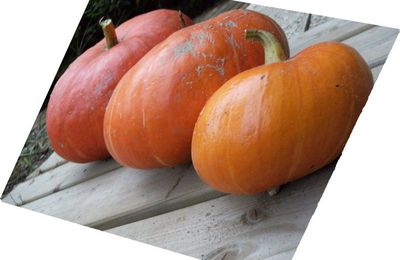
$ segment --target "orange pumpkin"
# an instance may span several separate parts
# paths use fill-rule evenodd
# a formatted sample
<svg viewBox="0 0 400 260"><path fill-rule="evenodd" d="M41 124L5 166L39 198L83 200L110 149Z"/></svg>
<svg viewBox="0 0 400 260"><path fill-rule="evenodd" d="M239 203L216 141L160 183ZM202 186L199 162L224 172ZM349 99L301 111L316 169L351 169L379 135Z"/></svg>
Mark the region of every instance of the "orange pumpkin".
<svg viewBox="0 0 400 260"><path fill-rule="evenodd" d="M157 10L133 18L119 26L115 31L109 20L103 22L103 30L106 38L101 41L78 57L68 68L58 81L50 97L47 112L47 129L50 141L55 151L61 156L68 160L78 162L87 162L110 157L103 138L103 121L106 106L116 85L124 74L153 47L172 33L182 28L182 23L190 25L192 20L174 10Z"/></svg>
<svg viewBox="0 0 400 260"><path fill-rule="evenodd" d="M261 46L245 39L244 30L248 28L257 28L269 31L277 37L283 46L288 56L288 49L286 37L280 27L271 19L261 14L255 12L242 10L232 10L209 20L183 29L173 34L168 38L145 55L142 60L129 70L119 83L107 107L104 123L104 135L107 147L113 158L123 165L138 168L152 168L168 166L189 162L191 158L191 141L194 125L201 110L207 100L219 87L233 76L240 72L259 65L263 64L263 50Z"/></svg>
<svg viewBox="0 0 400 260"><path fill-rule="evenodd" d="M194 166L200 177L211 186L222 192L238 194L252 194L264 191L304 176L328 164L340 155L373 86L372 76L369 67L356 50L342 43L329 42L313 45L289 60L283 62L276 54L282 52L278 42L270 33L249 30L248 36L261 40L266 47L266 56L276 56L276 62L248 70L234 77L218 90L209 100L202 111L195 126L192 143L192 157Z"/></svg>

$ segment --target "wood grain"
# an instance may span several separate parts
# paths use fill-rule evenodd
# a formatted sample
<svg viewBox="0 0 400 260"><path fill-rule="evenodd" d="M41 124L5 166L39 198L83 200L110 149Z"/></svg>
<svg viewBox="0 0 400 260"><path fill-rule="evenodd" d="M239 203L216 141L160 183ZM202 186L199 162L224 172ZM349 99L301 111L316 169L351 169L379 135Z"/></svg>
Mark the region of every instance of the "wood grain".
<svg viewBox="0 0 400 260"><path fill-rule="evenodd" d="M190 164L172 168L143 171L134 169L120 168L113 160L82 165L67 162L54 155L38 169L43 172L40 176L31 175L30 179L19 185L3 200L8 203L22 205L26 208L137 240L199 258L219 260L224 259L267 259L271 260L288 259L292 257L328 181L335 165L330 165L316 173L295 182L287 184L277 196L269 197L264 194L253 196L241 196L225 195L210 188L199 179ZM271 16L281 17L280 25L288 30L290 24L298 27L290 37L291 51L293 55L307 46L324 41L342 41L356 48L367 61L376 80L397 35L398 30L353 22L333 19L304 33L299 31L302 23L304 14L297 13L294 17L283 19L291 13L280 13L270 8L259 8L259 10ZM207 15L213 16L230 8L244 8L235 4L221 6Z"/></svg>
<svg viewBox="0 0 400 260"><path fill-rule="evenodd" d="M53 152L46 161L45 161L35 170L30 174L27 176L25 180L28 180L33 178L47 171L51 170L64 164L68 162L64 159L65 158L60 157L57 153Z"/></svg>
<svg viewBox="0 0 400 260"><path fill-rule="evenodd" d="M371 71L373 75L374 81L376 81L382 69L383 65L379 65L379 66L372 68Z"/></svg>
<svg viewBox="0 0 400 260"><path fill-rule="evenodd" d="M39 212L88 226L104 229L113 227L139 220L211 199L224 195L210 188L200 180L191 165L178 166L180 167L149 170L142 170L121 168L48 196L24 205L23 207Z"/></svg>
<svg viewBox="0 0 400 260"><path fill-rule="evenodd" d="M291 47L291 56L293 56L300 51L313 44L326 41L343 41L374 27L373 25L365 24L343 20L333 19L319 26L304 33L298 35L292 39L289 40L289 44Z"/></svg>
<svg viewBox="0 0 400 260"><path fill-rule="evenodd" d="M46 172L38 176L25 181L19 184L5 197L3 201L12 204L21 206L32 201L40 199L46 196L63 190L103 174L120 167L122 167L113 160L111 158L110 160L81 164L69 162Z"/></svg>
<svg viewBox="0 0 400 260"><path fill-rule="evenodd" d="M246 9L259 12L270 17L276 21L281 27L285 31L286 36L289 40L299 33L303 33L307 18L308 14L275 8L268 7L257 5L249 5Z"/></svg>
<svg viewBox="0 0 400 260"><path fill-rule="evenodd" d="M154 216L221 196L221 194L211 189L200 181L192 168L185 169L185 174L180 175L181 168L144 171L122 168L116 171L109 172L112 167L105 170L111 162L96 166L101 162L92 164L97 169L103 169L95 174L100 174L95 178L85 176L80 168L73 169L71 162L33 179L37 186L28 185L29 181L11 192L19 204L28 203L24 207L75 222L101 229L109 228ZM393 29L373 27L362 32L374 39L379 38L379 42L375 39L374 44L365 44L366 37L356 35L347 39L348 43L357 48L369 59L382 59L387 56L390 48L379 48L375 46L389 46L387 42L392 43L395 35ZM350 35L352 30L360 31L360 26L352 26L341 23L342 27L353 29L341 30L343 34ZM315 35L318 27L305 33L306 34ZM67 185L59 185L64 182L64 178L72 178ZM305 44L300 40L293 47L297 48ZM334 30L335 38L344 38ZM368 54L368 49L374 49L374 55ZM50 172L54 175L59 177L50 177ZM59 191L53 194L49 194L53 191ZM378 69L373 72L377 75ZM323 36L325 40L330 38ZM380 36L386 36L383 40ZM313 43L319 40L314 39Z"/></svg>
<svg viewBox="0 0 400 260"><path fill-rule="evenodd" d="M391 28L383 27L379 27L377 26L372 28L343 41L343 42L352 46L360 53L367 62L371 68L373 68L384 63L397 37L399 30Z"/></svg>
<svg viewBox="0 0 400 260"><path fill-rule="evenodd" d="M322 194L335 166L334 163L309 176L284 186L279 194L271 197L266 194L260 194L256 196L238 196L230 195L154 217L108 230L108 232L199 258L208 259L221 259L225 256L231 259L278 259L279 254L290 255L297 246ZM285 259L282 255L281 259Z"/></svg>

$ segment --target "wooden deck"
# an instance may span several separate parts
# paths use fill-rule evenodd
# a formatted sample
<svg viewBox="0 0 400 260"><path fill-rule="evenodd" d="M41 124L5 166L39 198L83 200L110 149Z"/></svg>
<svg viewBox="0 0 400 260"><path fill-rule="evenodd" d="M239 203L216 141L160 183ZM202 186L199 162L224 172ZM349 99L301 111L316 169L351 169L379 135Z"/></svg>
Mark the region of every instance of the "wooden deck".
<svg viewBox="0 0 400 260"><path fill-rule="evenodd" d="M307 177L284 186L278 195L271 197L265 194L254 196L237 196L222 194L210 188L199 179L191 165L184 165L172 168L151 170L140 170L121 167L113 159L85 164L68 163L54 153L46 162L28 177L26 181L16 186L3 200L8 203L147 243L195 257L206 259L291 259L334 169L334 163ZM276 19L288 35L292 56L311 44L323 41L340 41L355 47L367 61L376 79L397 36L398 30L353 22L315 16L315 21L307 14L238 3L225 3L196 19L196 22L232 8L246 8L259 11ZM304 32L309 25L310 29Z"/></svg>

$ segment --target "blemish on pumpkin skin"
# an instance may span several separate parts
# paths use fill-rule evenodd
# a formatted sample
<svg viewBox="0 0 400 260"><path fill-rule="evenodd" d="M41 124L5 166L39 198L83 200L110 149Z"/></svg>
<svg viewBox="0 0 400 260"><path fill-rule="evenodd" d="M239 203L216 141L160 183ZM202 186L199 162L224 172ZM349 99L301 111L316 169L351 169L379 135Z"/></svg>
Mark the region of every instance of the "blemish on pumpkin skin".
<svg viewBox="0 0 400 260"><path fill-rule="evenodd" d="M144 106L142 109L142 126L144 130L146 127L146 122L145 115Z"/></svg>
<svg viewBox="0 0 400 260"><path fill-rule="evenodd" d="M228 43L234 48L240 48L240 46L236 40L233 35L230 35L228 38Z"/></svg>
<svg viewBox="0 0 400 260"><path fill-rule="evenodd" d="M213 25L211 24L209 24L204 28L209 29L213 28Z"/></svg>
<svg viewBox="0 0 400 260"><path fill-rule="evenodd" d="M231 15L228 15L221 20L223 21L227 20L231 18Z"/></svg>
<svg viewBox="0 0 400 260"><path fill-rule="evenodd" d="M235 23L236 22L230 21L226 23L227 26L232 28L233 27L237 27L237 24Z"/></svg>
<svg viewBox="0 0 400 260"><path fill-rule="evenodd" d="M212 38L210 33L201 31L202 32L192 32L191 35L191 40L199 40L199 44L202 45L203 45L206 40L211 43L214 44L214 39Z"/></svg>
<svg viewBox="0 0 400 260"><path fill-rule="evenodd" d="M98 85L96 86L94 94L97 96L106 96L110 91L110 86L115 80L114 75L113 77L112 73L108 72L102 79Z"/></svg>
<svg viewBox="0 0 400 260"><path fill-rule="evenodd" d="M193 56L197 56L199 54L195 52L196 45L203 46L206 40L207 41L212 44L215 44L215 41L211 34L206 32L192 32L191 35L190 40L186 40L185 42L179 44L173 49L175 54L175 57L178 59L185 55L189 53Z"/></svg>
<svg viewBox="0 0 400 260"><path fill-rule="evenodd" d="M178 58L179 58L188 53L191 53L194 57L195 55L195 45L193 41L192 40L188 40L178 45L174 48L175 57Z"/></svg>
<svg viewBox="0 0 400 260"><path fill-rule="evenodd" d="M210 57L211 59L212 55L207 55L206 53L202 52L201 54L204 59L207 59L207 57Z"/></svg>
<svg viewBox="0 0 400 260"><path fill-rule="evenodd" d="M205 66L213 69L218 72L221 76L224 76L225 74L224 66L225 64L225 58L221 58L217 59L217 64L215 65L212 64L208 64Z"/></svg>
<svg viewBox="0 0 400 260"><path fill-rule="evenodd" d="M196 71L198 75L202 75L201 74L204 70L205 67L203 65L199 65L195 68L195 72Z"/></svg>
<svg viewBox="0 0 400 260"><path fill-rule="evenodd" d="M169 165L167 164L158 157L159 156L153 155L153 158L162 165L167 167L171 165Z"/></svg>

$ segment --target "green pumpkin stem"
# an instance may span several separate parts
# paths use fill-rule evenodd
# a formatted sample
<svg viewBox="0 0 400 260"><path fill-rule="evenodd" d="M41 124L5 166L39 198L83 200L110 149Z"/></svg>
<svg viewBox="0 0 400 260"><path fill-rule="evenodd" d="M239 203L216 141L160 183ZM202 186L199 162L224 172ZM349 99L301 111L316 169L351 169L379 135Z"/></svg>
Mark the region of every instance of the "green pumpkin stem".
<svg viewBox="0 0 400 260"><path fill-rule="evenodd" d="M245 31L246 39L252 39L260 41L264 48L265 58L265 64L267 64L286 60L287 58L285 52L282 47L279 41L278 40L272 33L261 30L254 29L250 29Z"/></svg>
<svg viewBox="0 0 400 260"><path fill-rule="evenodd" d="M101 19L99 23L103 31L104 36L106 40L106 45L107 49L110 49L117 44L118 44L118 40L117 37L113 23L111 19L104 19L106 20Z"/></svg>

